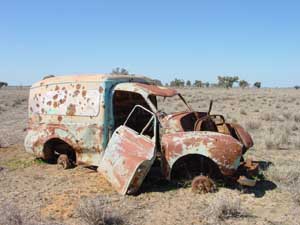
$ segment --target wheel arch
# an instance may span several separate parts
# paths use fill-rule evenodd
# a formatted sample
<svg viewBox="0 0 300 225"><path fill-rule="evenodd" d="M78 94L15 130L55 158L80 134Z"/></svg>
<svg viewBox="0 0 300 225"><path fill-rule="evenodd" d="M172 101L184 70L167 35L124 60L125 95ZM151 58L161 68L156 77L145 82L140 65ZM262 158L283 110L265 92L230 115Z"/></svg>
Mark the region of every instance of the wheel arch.
<svg viewBox="0 0 300 225"><path fill-rule="evenodd" d="M42 158L49 162L53 161L56 162L57 158L55 155L56 153L60 154L64 154L68 155L69 159L73 161L74 163L77 160L76 147L74 147L74 143L70 140L62 138L58 136L51 136L44 140L44 141L42 145Z"/></svg>
<svg viewBox="0 0 300 225"><path fill-rule="evenodd" d="M222 176L222 174L220 168L216 162L211 158L207 155L198 153L187 153L185 154L180 156L175 159L170 167L168 178L171 180L171 179L175 179L179 175L180 177L180 174L175 174L178 173L182 165L182 164L187 163L193 164L197 166L199 166L199 168L195 168L203 171L211 169L213 173L214 177L218 178Z"/></svg>

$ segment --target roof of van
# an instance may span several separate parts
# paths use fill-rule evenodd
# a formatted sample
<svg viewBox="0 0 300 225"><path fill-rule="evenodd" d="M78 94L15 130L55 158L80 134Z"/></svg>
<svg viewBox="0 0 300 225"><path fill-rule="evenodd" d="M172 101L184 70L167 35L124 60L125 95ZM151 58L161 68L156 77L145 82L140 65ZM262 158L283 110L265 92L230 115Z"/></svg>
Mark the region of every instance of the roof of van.
<svg viewBox="0 0 300 225"><path fill-rule="evenodd" d="M47 75L44 79L37 82L32 85L32 87L36 87L45 85L50 84L54 84L76 82L102 82L108 79L114 80L123 79L127 79L140 80L145 82L149 82L153 81L149 78L145 76L137 75L121 75L101 74L78 74L80 75L76 75L56 76L51 77L50 75L48 79Z"/></svg>

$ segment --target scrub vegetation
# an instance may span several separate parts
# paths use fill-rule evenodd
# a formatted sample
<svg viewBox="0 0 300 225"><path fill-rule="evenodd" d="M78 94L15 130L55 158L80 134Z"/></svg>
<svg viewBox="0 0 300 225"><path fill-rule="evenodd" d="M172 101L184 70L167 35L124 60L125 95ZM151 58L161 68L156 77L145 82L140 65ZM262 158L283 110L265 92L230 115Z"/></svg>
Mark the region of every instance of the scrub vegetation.
<svg viewBox="0 0 300 225"><path fill-rule="evenodd" d="M206 88L200 80L195 88L189 81L188 88L180 87L180 91L192 107L196 110L204 111L208 110L210 100L214 100L212 114L223 114L229 122L240 122L251 134L255 143L254 147L248 151L247 156L259 162L261 170L260 180L255 188L247 188L236 186L225 188L218 184L217 192L202 194L192 192L191 184L181 188L161 180L147 180L137 196L119 196L106 180L93 168L88 168L80 166L67 170L59 170L56 165L46 164L25 153L23 143L27 125L27 109L28 87L18 88L6 87L0 88L0 225L49 224L63 224L68 225L79 224L128 224L132 225L143 224L161 224L165 225L182 224L285 224L296 224L300 219L300 152L300 107L299 90L295 88L285 89L273 89L249 87L242 81L242 88ZM164 105L166 112L171 108L181 110L181 106L171 101ZM176 82L181 84L180 80Z"/></svg>

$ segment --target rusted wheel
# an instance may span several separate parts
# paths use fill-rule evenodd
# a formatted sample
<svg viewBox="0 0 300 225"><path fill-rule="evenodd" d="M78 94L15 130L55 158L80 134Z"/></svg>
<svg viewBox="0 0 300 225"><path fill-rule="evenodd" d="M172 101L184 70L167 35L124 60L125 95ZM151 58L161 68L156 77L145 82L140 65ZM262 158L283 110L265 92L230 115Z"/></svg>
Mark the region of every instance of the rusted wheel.
<svg viewBox="0 0 300 225"><path fill-rule="evenodd" d="M67 155L65 154L60 154L57 160L57 164L59 168L67 169L71 168L72 165Z"/></svg>
<svg viewBox="0 0 300 225"><path fill-rule="evenodd" d="M208 193L216 192L217 190L217 188L213 180L207 176L197 176L193 179L192 184L192 191L195 193L203 194Z"/></svg>

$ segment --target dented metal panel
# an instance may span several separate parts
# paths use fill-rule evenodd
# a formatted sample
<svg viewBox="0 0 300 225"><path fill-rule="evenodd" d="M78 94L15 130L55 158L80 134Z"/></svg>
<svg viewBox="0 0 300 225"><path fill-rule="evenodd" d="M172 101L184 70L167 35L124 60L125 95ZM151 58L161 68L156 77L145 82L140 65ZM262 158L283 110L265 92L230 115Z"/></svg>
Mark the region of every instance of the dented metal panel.
<svg viewBox="0 0 300 225"><path fill-rule="evenodd" d="M163 153L168 164L164 171L167 176L170 177L170 173L173 166L177 160L186 155L191 154L199 154L209 158L215 162L218 166L223 175L231 175L235 172L238 167L240 163L240 159L242 155L242 145L235 139L230 136L214 132L180 132L176 133L163 135L162 139Z"/></svg>
<svg viewBox="0 0 300 225"><path fill-rule="evenodd" d="M155 142L148 138L142 135L140 135L131 129L125 126L120 126L114 133L110 140L102 159L100 166L98 169L107 178L117 191L121 194L131 194L136 192L139 188L144 179L148 172L155 158Z"/></svg>
<svg viewBox="0 0 300 225"><path fill-rule="evenodd" d="M99 106L100 100L99 85L90 85L77 83L71 83L67 84L48 85L31 91L31 96L29 104L30 113L35 114L55 115L68 116L96 116L99 112L100 107Z"/></svg>
<svg viewBox="0 0 300 225"><path fill-rule="evenodd" d="M253 141L249 133L245 131L245 129L238 124L230 124L230 126L234 129L236 134L238 138L244 146L247 149L251 148L253 145Z"/></svg>

